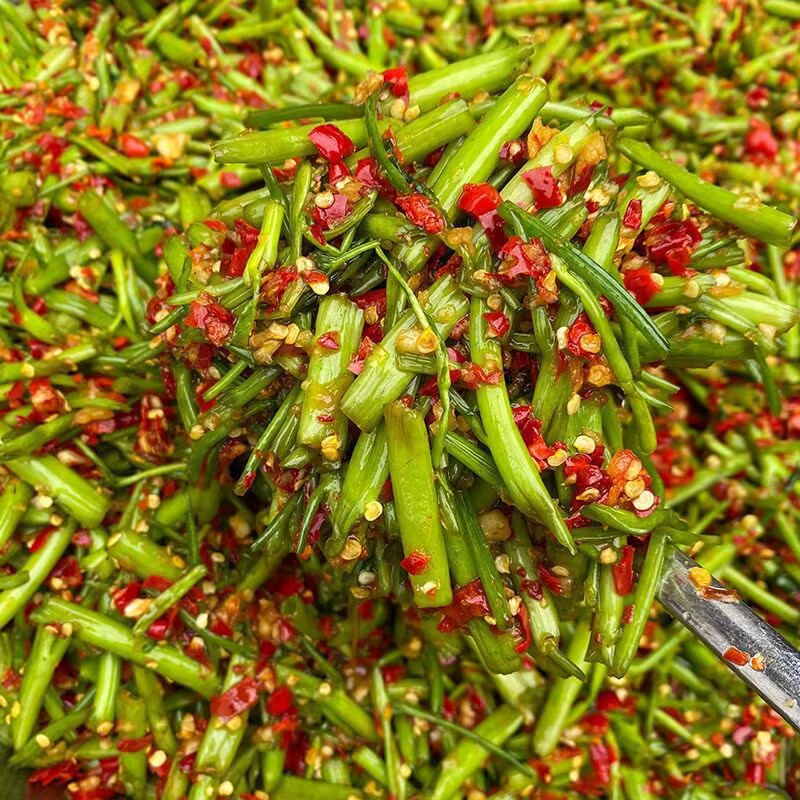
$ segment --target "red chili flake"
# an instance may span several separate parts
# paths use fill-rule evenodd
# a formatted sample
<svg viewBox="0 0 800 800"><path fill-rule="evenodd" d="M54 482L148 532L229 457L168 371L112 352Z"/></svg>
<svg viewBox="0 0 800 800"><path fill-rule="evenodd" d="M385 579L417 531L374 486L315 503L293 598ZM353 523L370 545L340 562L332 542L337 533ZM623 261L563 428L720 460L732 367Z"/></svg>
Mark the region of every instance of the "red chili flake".
<svg viewBox="0 0 800 800"><path fill-rule="evenodd" d="M92 540L90 534L84 530L79 530L71 538L71 543L76 547L90 547Z"/></svg>
<svg viewBox="0 0 800 800"><path fill-rule="evenodd" d="M139 421L135 445L136 452L152 460L159 459L172 451L172 443L169 433L168 419L159 396L148 392L143 397L139 407Z"/></svg>
<svg viewBox="0 0 800 800"><path fill-rule="evenodd" d="M152 575L145 579L142 584L142 588L160 592L165 591L172 586L172 582L165 578L158 575Z"/></svg>
<svg viewBox="0 0 800 800"><path fill-rule="evenodd" d="M749 121L749 127L744 139L744 149L747 154L753 157L754 162L773 161L778 153L779 148L777 140L768 124L761 120L754 118Z"/></svg>
<svg viewBox="0 0 800 800"><path fill-rule="evenodd" d="M19 673L18 673L10 667L8 667L2 677L2 684L5 689L9 691L15 691L19 689L21 685L22 679Z"/></svg>
<svg viewBox="0 0 800 800"><path fill-rule="evenodd" d="M459 382L471 389L475 389L480 385L498 385L502 377L502 371L498 368L494 368L487 370L473 363L469 363L461 368L461 376Z"/></svg>
<svg viewBox="0 0 800 800"><path fill-rule="evenodd" d="M213 715L223 720L227 720L245 712L258 702L259 686L255 678L251 676L246 676L222 694L211 698L210 708Z"/></svg>
<svg viewBox="0 0 800 800"><path fill-rule="evenodd" d="M185 324L205 332L207 339L216 346L220 346L228 340L232 334L235 321L235 316L209 295L202 292L199 297L191 303L189 312L185 318Z"/></svg>
<svg viewBox="0 0 800 800"><path fill-rule="evenodd" d="M403 99L407 104L409 99L408 77L406 67L400 66L383 71L382 75L385 83L389 86L394 96Z"/></svg>
<svg viewBox="0 0 800 800"><path fill-rule="evenodd" d="M150 624L146 632L148 637L157 641L163 641L170 637L177 620L180 609L178 605L169 609L166 613Z"/></svg>
<svg viewBox="0 0 800 800"><path fill-rule="evenodd" d="M440 233L446 226L446 222L439 212L433 207L430 200L424 195L417 193L401 196L395 198L395 203L405 214L412 223L429 233Z"/></svg>
<svg viewBox="0 0 800 800"><path fill-rule="evenodd" d="M406 670L405 665L394 663L396 664L387 664L381 667L381 671L384 681L388 685L392 685L396 683L404 677Z"/></svg>
<svg viewBox="0 0 800 800"><path fill-rule="evenodd" d="M727 648L723 655L724 659L738 666L744 666L749 663L750 658L749 654L732 646Z"/></svg>
<svg viewBox="0 0 800 800"><path fill-rule="evenodd" d="M521 603L519 607L518 621L519 633L519 641L516 642L515 647L516 652L520 654L526 652L530 647L532 643L532 635L529 622L529 617L527 608L525 604Z"/></svg>
<svg viewBox="0 0 800 800"><path fill-rule="evenodd" d="M499 151L499 157L501 160L515 165L520 164L527 158L527 143L525 139L517 139L504 142Z"/></svg>
<svg viewBox="0 0 800 800"><path fill-rule="evenodd" d="M136 582L132 582L124 586L112 591L111 597L113 606L119 613L124 614L125 609L132 601L140 596L141 588L141 584Z"/></svg>
<svg viewBox="0 0 800 800"><path fill-rule="evenodd" d="M545 209L559 206L564 201L557 182L553 175L551 166L543 166L523 173L523 178L533 191L535 203L538 209Z"/></svg>
<svg viewBox="0 0 800 800"><path fill-rule="evenodd" d="M254 52L247 54L238 64L236 69L254 79L260 78L265 66L264 60L259 53Z"/></svg>
<svg viewBox="0 0 800 800"><path fill-rule="evenodd" d="M591 359L599 354L601 347L601 340L585 312L581 312L568 330L567 337L567 348L572 355Z"/></svg>
<svg viewBox="0 0 800 800"><path fill-rule="evenodd" d="M489 615L490 611L481 580L477 578L472 581L456 589L453 595L453 602L448 606L442 609L444 615L437 627L439 631L447 633L465 626L473 619Z"/></svg>
<svg viewBox="0 0 800 800"><path fill-rule="evenodd" d="M74 589L80 587L85 580L78 562L75 556L69 556L61 559L50 573L48 580L55 591L56 589L52 582L56 578L61 584L61 589L65 586Z"/></svg>
<svg viewBox="0 0 800 800"><path fill-rule="evenodd" d="M572 579L568 576L564 576L558 575L548 567L540 564L537 569L540 578L543 584L554 594L562 596L568 596L572 590Z"/></svg>
<svg viewBox="0 0 800 800"><path fill-rule="evenodd" d="M117 747L121 752L130 753L135 753L147 748L153 740L152 734L148 734L138 738L131 739L123 738L119 739Z"/></svg>
<svg viewBox="0 0 800 800"><path fill-rule="evenodd" d="M431 559L430 555L418 550L414 550L401 560L400 565L407 572L411 575L419 575L426 569Z"/></svg>
<svg viewBox="0 0 800 800"><path fill-rule="evenodd" d="M222 171L220 174L220 183L224 188L235 189L242 187L242 179L237 173L229 171Z"/></svg>
<svg viewBox="0 0 800 800"><path fill-rule="evenodd" d="M623 275L625 288L632 294L639 304L643 306L650 302L660 292L660 286L653 277L653 272L646 267L626 270Z"/></svg>
<svg viewBox="0 0 800 800"><path fill-rule="evenodd" d="M608 745L602 742L594 742L589 744L589 751L590 759L595 778L600 785L607 786L610 784L611 776L611 766L617 761L616 756L612 748Z"/></svg>
<svg viewBox="0 0 800 800"><path fill-rule="evenodd" d="M482 314L487 323L487 337L492 338L498 338L503 336L510 330L510 322L507 316L502 311L493 311Z"/></svg>
<svg viewBox="0 0 800 800"><path fill-rule="evenodd" d="M644 244L648 255L655 264L667 264L672 273L679 276L684 275L693 251L701 240L702 236L692 221L688 220L667 220L657 224L645 232Z"/></svg>
<svg viewBox="0 0 800 800"><path fill-rule="evenodd" d="M331 161L329 165L328 175L328 179L331 184L334 184L341 179L350 175L350 171L346 164L342 161Z"/></svg>
<svg viewBox="0 0 800 800"><path fill-rule="evenodd" d="M123 133L119 138L119 147L122 153L129 158L140 158L147 157L150 153L150 148L148 144L138 137L130 133Z"/></svg>
<svg viewBox="0 0 800 800"><path fill-rule="evenodd" d="M478 184L466 184L458 202L458 207L478 220L483 215L495 210L503 200L500 194L492 185L485 183Z"/></svg>
<svg viewBox="0 0 800 800"><path fill-rule="evenodd" d="M358 161L355 171L354 176L357 180L369 188L373 188L377 189L388 198L392 199L396 196L396 192L389 182L382 175L379 166L376 160L371 157L367 157Z"/></svg>
<svg viewBox="0 0 800 800"><path fill-rule="evenodd" d="M334 226L348 215L350 204L348 197L342 194L334 194L332 204L326 208L320 208L315 205L312 210L312 216L323 231L328 229Z"/></svg>
<svg viewBox="0 0 800 800"><path fill-rule="evenodd" d="M555 442L551 445L547 444L541 432L542 421L533 416L531 407L527 405L519 405L512 409L515 423L530 454L541 471L549 467L547 459L561 449L565 449L565 445L561 442Z"/></svg>
<svg viewBox="0 0 800 800"><path fill-rule="evenodd" d="M223 240L221 251L221 272L228 277L238 277L243 275L246 264L258 241L259 230L242 219L234 220L235 237Z"/></svg>
<svg viewBox="0 0 800 800"><path fill-rule="evenodd" d="M635 611L635 604L631 604L626 606L625 605L621 619L624 624L630 624L633 620L634 615Z"/></svg>
<svg viewBox="0 0 800 800"><path fill-rule="evenodd" d="M316 127L307 135L321 156L329 161L341 161L356 151L356 146L349 137L336 126L330 123L326 123Z"/></svg>
<svg viewBox="0 0 800 800"><path fill-rule="evenodd" d="M635 550L632 546L626 545L622 549L621 555L618 561L612 566L612 570L615 589L617 594L624 597L632 592L634 581L633 565Z"/></svg>
<svg viewBox="0 0 800 800"><path fill-rule="evenodd" d="M22 399L25 393L25 384L20 381L14 383L11 389L7 393L6 399L10 409L14 409L20 407L22 404Z"/></svg>
<svg viewBox="0 0 800 800"><path fill-rule="evenodd" d="M581 725L586 732L593 735L603 736L608 732L609 726L609 721L607 715L601 712L593 712L584 716L581 721Z"/></svg>
<svg viewBox="0 0 800 800"><path fill-rule="evenodd" d="M28 778L28 783L32 785L37 785L48 786L55 783L67 783L75 779L80 773L80 764L76 761L64 761L56 764L38 769L31 773Z"/></svg>
<svg viewBox="0 0 800 800"><path fill-rule="evenodd" d="M589 186L595 170L595 165L590 165L585 166L575 175L570 184L567 193L570 198L578 193L586 190Z"/></svg>
<svg viewBox="0 0 800 800"><path fill-rule="evenodd" d="M540 239L535 238L528 242L523 241L519 236L512 236L500 249L499 254L501 261L496 278L502 282L511 285L523 285L528 278L534 278L538 281L546 276L550 272L551 266L549 257Z"/></svg>
<svg viewBox="0 0 800 800"><path fill-rule="evenodd" d="M45 416L64 413L68 410L67 400L60 391L54 388L48 378L34 378L29 383L28 388L31 404L36 412L40 415Z"/></svg>
<svg viewBox="0 0 800 800"><path fill-rule="evenodd" d="M642 223L642 201L638 198L634 198L629 203L626 209L623 219L623 224L628 227L638 229Z"/></svg>
<svg viewBox="0 0 800 800"><path fill-rule="evenodd" d="M623 711L628 714L634 713L636 700L633 695L627 695L626 699L621 699L614 690L604 690L599 693L595 704L598 711Z"/></svg>
<svg viewBox="0 0 800 800"><path fill-rule="evenodd" d="M761 108L766 108L769 104L770 94L767 88L763 86L754 86L745 93L745 101L749 108L755 110Z"/></svg>
<svg viewBox="0 0 800 800"><path fill-rule="evenodd" d="M382 288L368 291L356 297L351 298L353 303L363 310L373 308L379 320L385 316L387 304L386 295L386 290Z"/></svg>
<svg viewBox="0 0 800 800"><path fill-rule="evenodd" d="M319 335L316 342L318 346L327 350L336 351L340 350L339 335L339 331L329 331Z"/></svg>
<svg viewBox="0 0 800 800"><path fill-rule="evenodd" d="M282 716L288 712L293 706L293 696L291 691L288 686L283 685L275 689L266 702L265 706L268 713L277 716Z"/></svg>
<svg viewBox="0 0 800 800"><path fill-rule="evenodd" d="M747 764L743 778L745 782L761 786L764 786L766 782L766 776L764 764L754 761Z"/></svg>
<svg viewBox="0 0 800 800"><path fill-rule="evenodd" d="M520 591L528 594L533 599L538 601L543 599L543 588L541 582L537 580L533 580L523 579L520 583Z"/></svg>

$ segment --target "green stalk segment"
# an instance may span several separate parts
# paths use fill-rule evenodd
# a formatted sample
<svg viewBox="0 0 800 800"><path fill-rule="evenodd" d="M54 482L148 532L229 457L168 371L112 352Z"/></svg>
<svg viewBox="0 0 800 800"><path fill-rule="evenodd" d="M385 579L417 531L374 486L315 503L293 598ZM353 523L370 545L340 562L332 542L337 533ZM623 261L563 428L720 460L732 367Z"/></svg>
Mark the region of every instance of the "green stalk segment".
<svg viewBox="0 0 800 800"><path fill-rule="evenodd" d="M399 401L387 406L385 412L388 448L389 468L397 511L403 548L409 567L410 577L416 604L422 608L446 606L452 601L452 596L446 551L440 522L427 429L423 415Z"/></svg>
<svg viewBox="0 0 800 800"><path fill-rule="evenodd" d="M297 437L299 444L322 449L326 458L326 440L328 450L345 450L346 444L348 421L340 407L341 398L355 378L348 368L359 347L363 322L363 311L343 295L328 295L320 303L316 320L316 332L306 379L303 383L303 402Z"/></svg>

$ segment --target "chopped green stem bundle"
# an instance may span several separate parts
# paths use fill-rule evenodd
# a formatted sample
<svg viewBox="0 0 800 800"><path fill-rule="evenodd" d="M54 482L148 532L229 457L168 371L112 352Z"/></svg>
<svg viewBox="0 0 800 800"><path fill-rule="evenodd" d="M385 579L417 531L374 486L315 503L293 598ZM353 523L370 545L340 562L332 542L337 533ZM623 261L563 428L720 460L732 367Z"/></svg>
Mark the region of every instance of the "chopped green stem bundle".
<svg viewBox="0 0 800 800"><path fill-rule="evenodd" d="M691 577L700 598L749 602L796 645L800 583L797 495L800 334L796 90L800 15L789 0L718 7L712 0L582 4L571 0L409 0L408 4L286 0L141 0L88 4L0 3L0 743L35 795L44 789L80 799L453 798L770 798L794 789L791 731L655 603L664 560L674 546L699 558ZM767 653L745 653L732 641L726 658L738 671L774 669ZM3 791L18 800L12 775Z"/></svg>

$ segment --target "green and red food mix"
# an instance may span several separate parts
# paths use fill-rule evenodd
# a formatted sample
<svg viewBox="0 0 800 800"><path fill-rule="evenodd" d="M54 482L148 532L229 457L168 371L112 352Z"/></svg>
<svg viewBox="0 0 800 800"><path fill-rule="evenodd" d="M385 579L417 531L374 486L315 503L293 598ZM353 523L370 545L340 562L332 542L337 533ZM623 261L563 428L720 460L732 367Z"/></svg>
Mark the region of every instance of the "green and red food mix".
<svg viewBox="0 0 800 800"><path fill-rule="evenodd" d="M690 11L656 1L632 5L537 2L360 5L129 0L112 5L36 3L0 6L3 258L0 383L3 387L0 614L2 742L35 791L53 786L72 798L255 798L778 797L797 792L792 731L653 604L660 563L673 543L700 557L699 591L713 571L795 642L800 587L796 439L798 328L793 179L797 169L796 2L769 0L756 10L699 1ZM727 661L764 670L764 658L730 644Z"/></svg>

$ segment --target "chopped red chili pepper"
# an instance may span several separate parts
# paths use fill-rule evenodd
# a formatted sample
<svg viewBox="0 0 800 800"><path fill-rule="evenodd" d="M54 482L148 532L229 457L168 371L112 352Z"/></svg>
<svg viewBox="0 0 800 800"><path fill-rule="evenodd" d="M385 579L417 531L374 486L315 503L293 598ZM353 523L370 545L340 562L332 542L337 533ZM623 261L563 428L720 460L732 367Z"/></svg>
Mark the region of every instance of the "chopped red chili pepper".
<svg viewBox="0 0 800 800"><path fill-rule="evenodd" d="M551 166L543 166L528 171L523 174L523 178L533 191L535 203L538 209L545 209L559 206L564 201L557 182L553 175Z"/></svg>
<svg viewBox="0 0 800 800"><path fill-rule="evenodd" d="M288 712L293 707L293 696L291 691L288 686L283 685L276 688L272 693L266 702L265 706L268 713L277 716L282 716Z"/></svg>
<svg viewBox="0 0 800 800"><path fill-rule="evenodd" d="M339 338L339 331L329 331L319 335L316 342L318 346L324 349L334 351L338 351L340 347Z"/></svg>
<svg viewBox="0 0 800 800"><path fill-rule="evenodd" d="M644 242L647 254L655 264L666 264L674 275L684 275L691 258L691 254L701 240L702 236L697 228L691 220L666 220L648 228L645 232Z"/></svg>
<svg viewBox="0 0 800 800"><path fill-rule="evenodd" d="M202 292L199 297L191 303L189 312L185 318L185 323L190 327L194 327L204 332L208 341L217 346L224 344L232 335L235 322L235 316L209 295Z"/></svg>
<svg viewBox="0 0 800 800"><path fill-rule="evenodd" d="M341 161L356 151L356 146L349 137L336 126L330 123L326 123L316 127L308 133L308 137L314 145L321 156L329 161Z"/></svg>
<svg viewBox="0 0 800 800"><path fill-rule="evenodd" d="M389 86L394 96L403 100L407 103L409 99L408 77L406 67L400 66L383 71L382 75L385 83Z"/></svg>
<svg viewBox="0 0 800 800"><path fill-rule="evenodd" d="M500 194L492 185L485 183L478 184L469 184L465 185L458 203L458 207L475 218L479 218L483 215L496 209L503 200Z"/></svg>
<svg viewBox="0 0 800 800"><path fill-rule="evenodd" d="M611 779L611 767L616 761L616 755L611 747L603 742L594 742L589 745L590 759L593 771L598 784L602 786L609 786Z"/></svg>
<svg viewBox="0 0 800 800"><path fill-rule="evenodd" d="M242 219L236 219L234 223L234 237L224 239L221 248L221 272L228 277L240 277L244 272L245 266L257 243L259 234L259 230Z"/></svg>
<svg viewBox="0 0 800 800"><path fill-rule="evenodd" d="M232 686L222 694L211 698L210 707L213 715L223 720L229 719L243 713L257 703L259 694L259 684L253 676L247 676Z"/></svg>
<svg viewBox="0 0 800 800"><path fill-rule="evenodd" d="M645 305L651 301L660 291L660 285L653 276L653 272L646 267L626 270L623 274L624 284L626 288L634 297L640 305Z"/></svg>
<svg viewBox="0 0 800 800"><path fill-rule="evenodd" d="M512 236L502 247L499 252L501 261L497 277L502 282L511 285L523 285L528 278L534 278L538 281L549 273L551 268L551 262L542 242L537 237L525 243L519 236Z"/></svg>
<svg viewBox="0 0 800 800"><path fill-rule="evenodd" d="M632 546L625 545L622 550L619 560L612 566L613 578L616 593L621 596L627 596L633 590L634 580L633 565L635 550Z"/></svg>
<svg viewBox="0 0 800 800"><path fill-rule="evenodd" d="M400 565L407 572L411 575L419 575L426 569L431 559L429 555L419 550L415 550L408 554L405 558L401 560Z"/></svg>
<svg viewBox="0 0 800 800"><path fill-rule="evenodd" d="M130 133L123 133L119 138L119 146L122 153L129 158L140 158L147 157L150 152L150 148L148 144L138 137Z"/></svg>
<svg viewBox="0 0 800 800"><path fill-rule="evenodd" d="M754 118L749 121L749 127L744 139L744 152L752 156L754 161L761 162L774 160L779 150L778 142L771 129L770 125L760 119Z"/></svg>
<svg viewBox="0 0 800 800"><path fill-rule="evenodd" d="M592 359L599 354L602 344L600 337L595 330L586 312L581 312L568 330L567 337L567 348L573 356Z"/></svg>
<svg viewBox="0 0 800 800"><path fill-rule="evenodd" d="M500 149L499 158L505 162L517 165L522 163L528 157L527 143L525 139L517 139L504 142Z"/></svg>
<svg viewBox="0 0 800 800"><path fill-rule="evenodd" d="M446 222L442 216L432 205L428 197L418 193L408 195L398 196L395 200L395 204L403 211L410 221L422 229L430 233L440 233L446 226Z"/></svg>
<svg viewBox="0 0 800 800"><path fill-rule="evenodd" d="M447 633L463 627L473 619L489 615L490 611L481 580L477 578L467 584L456 589L453 595L453 602L448 606L442 609L444 616L437 627L439 631Z"/></svg>
<svg viewBox="0 0 800 800"><path fill-rule="evenodd" d="M492 338L498 338L504 336L510 329L510 322L507 316L502 311L493 311L482 314L487 323L487 337Z"/></svg>
<svg viewBox="0 0 800 800"><path fill-rule="evenodd" d="M350 201L346 195L335 193L331 204L324 208L314 205L312 212L312 216L323 231L331 228L347 217L350 207Z"/></svg>
<svg viewBox="0 0 800 800"><path fill-rule="evenodd" d="M626 209L623 219L623 224L628 227L638 229L642 223L642 201L638 198L634 198L629 203Z"/></svg>
<svg viewBox="0 0 800 800"><path fill-rule="evenodd" d="M119 739L117 746L121 752L130 753L135 753L147 748L151 743L153 739L152 734L148 734L139 738L131 739L124 738Z"/></svg>

